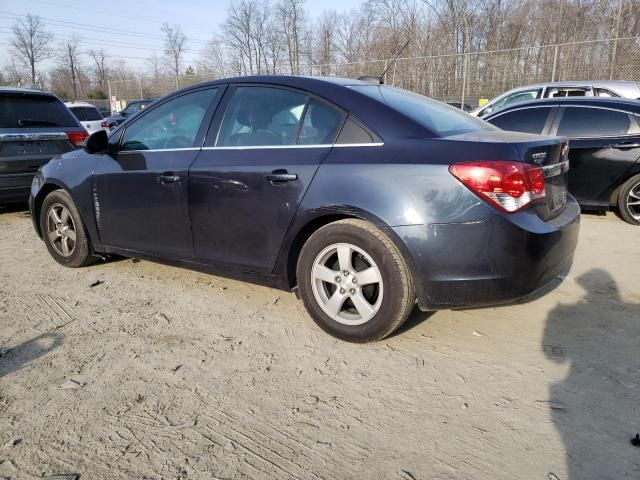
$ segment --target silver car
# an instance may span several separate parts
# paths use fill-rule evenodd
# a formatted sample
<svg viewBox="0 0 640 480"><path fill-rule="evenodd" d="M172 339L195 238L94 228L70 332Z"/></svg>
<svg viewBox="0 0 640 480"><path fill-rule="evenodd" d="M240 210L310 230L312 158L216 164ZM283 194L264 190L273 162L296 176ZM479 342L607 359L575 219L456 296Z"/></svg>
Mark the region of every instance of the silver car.
<svg viewBox="0 0 640 480"><path fill-rule="evenodd" d="M584 96L607 97L618 97L640 99L640 82L630 81L614 80L616 81L569 81L534 84L516 88L508 91L470 112L471 115L482 118L503 108L521 102L544 98Z"/></svg>
<svg viewBox="0 0 640 480"><path fill-rule="evenodd" d="M108 130L108 125L107 121L100 112L97 107L89 103L83 102L66 102L65 104L76 118L77 118L81 125L91 134L99 130Z"/></svg>

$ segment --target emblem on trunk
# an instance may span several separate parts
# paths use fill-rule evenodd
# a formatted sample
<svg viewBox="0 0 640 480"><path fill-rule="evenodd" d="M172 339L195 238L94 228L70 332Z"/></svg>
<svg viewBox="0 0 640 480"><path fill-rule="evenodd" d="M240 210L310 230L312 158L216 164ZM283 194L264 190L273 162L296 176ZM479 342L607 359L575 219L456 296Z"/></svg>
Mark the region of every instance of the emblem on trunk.
<svg viewBox="0 0 640 480"><path fill-rule="evenodd" d="M538 165L543 164L547 157L547 152L541 152L539 153L535 153L531 155L531 158L534 163Z"/></svg>

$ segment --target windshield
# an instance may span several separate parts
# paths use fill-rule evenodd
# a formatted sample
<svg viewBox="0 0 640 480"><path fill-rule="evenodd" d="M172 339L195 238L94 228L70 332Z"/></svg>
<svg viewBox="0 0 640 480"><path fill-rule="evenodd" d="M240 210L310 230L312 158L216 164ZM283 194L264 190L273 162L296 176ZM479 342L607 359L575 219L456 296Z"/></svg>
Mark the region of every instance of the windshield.
<svg viewBox="0 0 640 480"><path fill-rule="evenodd" d="M102 116L98 110L94 107L90 107L70 107L70 109L76 118L81 121L91 121L102 120Z"/></svg>
<svg viewBox="0 0 640 480"><path fill-rule="evenodd" d="M26 95L19 94L15 95L4 95L0 96L0 128L50 127L78 127L77 122L69 111L60 100L52 96L38 95Z"/></svg>
<svg viewBox="0 0 640 480"><path fill-rule="evenodd" d="M350 88L384 103L390 107L415 121L438 136L442 137L481 130L493 130L492 126L483 121L471 116L457 108L415 93L389 86L363 85L349 87Z"/></svg>
<svg viewBox="0 0 640 480"><path fill-rule="evenodd" d="M128 114L132 114L137 112L145 108L146 104L143 102L132 102L126 107L122 110L122 112Z"/></svg>

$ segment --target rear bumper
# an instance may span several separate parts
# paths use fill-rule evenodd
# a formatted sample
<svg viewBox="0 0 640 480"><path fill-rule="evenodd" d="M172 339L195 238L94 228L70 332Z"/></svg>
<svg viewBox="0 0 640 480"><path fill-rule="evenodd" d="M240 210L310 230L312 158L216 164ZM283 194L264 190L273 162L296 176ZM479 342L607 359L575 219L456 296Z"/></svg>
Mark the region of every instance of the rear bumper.
<svg viewBox="0 0 640 480"><path fill-rule="evenodd" d="M0 175L0 203L17 202L26 202L29 196L30 188L34 175L34 173L23 173L19 174L10 174Z"/></svg>
<svg viewBox="0 0 640 480"><path fill-rule="evenodd" d="M510 302L526 296L545 285L562 272L570 267L578 240L580 207L573 198L569 197L565 210L559 217L544 223L531 210L512 215L496 213L483 221L467 223L393 227L394 231L403 241L413 259L419 305L422 310L432 310L477 307Z"/></svg>

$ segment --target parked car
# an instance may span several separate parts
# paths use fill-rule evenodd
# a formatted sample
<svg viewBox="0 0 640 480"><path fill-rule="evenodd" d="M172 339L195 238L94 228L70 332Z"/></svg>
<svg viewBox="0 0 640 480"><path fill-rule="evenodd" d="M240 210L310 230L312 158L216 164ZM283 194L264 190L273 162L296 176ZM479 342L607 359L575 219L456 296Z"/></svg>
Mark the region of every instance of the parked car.
<svg viewBox="0 0 640 480"><path fill-rule="evenodd" d="M635 81L568 81L566 82L555 82L529 85L510 90L470 112L470 114L482 118L514 104L537 99L550 98L577 97L595 97L640 99L640 83Z"/></svg>
<svg viewBox="0 0 640 480"><path fill-rule="evenodd" d="M206 82L168 95L110 133L97 132L88 139L85 150L64 155L42 168L33 183L30 204L35 229L56 261L71 268L90 264L96 257L114 254L151 259L236 277L286 289L295 289L317 325L338 338L358 342L382 339L402 324L417 303L422 310L459 308L508 302L526 295L549 282L570 265L578 237L580 207L566 191L566 139L505 132L445 104L400 89L356 80L274 76L257 76Z"/></svg>
<svg viewBox="0 0 640 480"><path fill-rule="evenodd" d="M469 112L473 110L473 109L469 104L465 103L464 105L459 101L446 101L447 104L462 110L466 112Z"/></svg>
<svg viewBox="0 0 640 480"><path fill-rule="evenodd" d="M84 102L67 102L65 104L81 124L88 132L90 134L102 129L108 130L108 122L102 115L98 108L91 104Z"/></svg>
<svg viewBox="0 0 640 480"><path fill-rule="evenodd" d="M152 103L155 99L139 99L141 100L130 101L125 108L118 113L113 113L108 117L107 121L110 128L114 128L124 122L128 118L136 114L145 109L148 105Z"/></svg>
<svg viewBox="0 0 640 480"><path fill-rule="evenodd" d="M570 140L569 162L569 191L585 209L607 210L611 207L617 207L623 219L632 224L640 226L640 100L589 98L584 97L540 100L520 104L504 109L486 118L488 122L506 130L542 134L567 136Z"/></svg>
<svg viewBox="0 0 640 480"><path fill-rule="evenodd" d="M0 87L0 203L15 203L26 202L29 196L29 189L36 171L53 157L79 147L88 135L86 131L58 98L54 95L37 90L5 87Z"/></svg>

